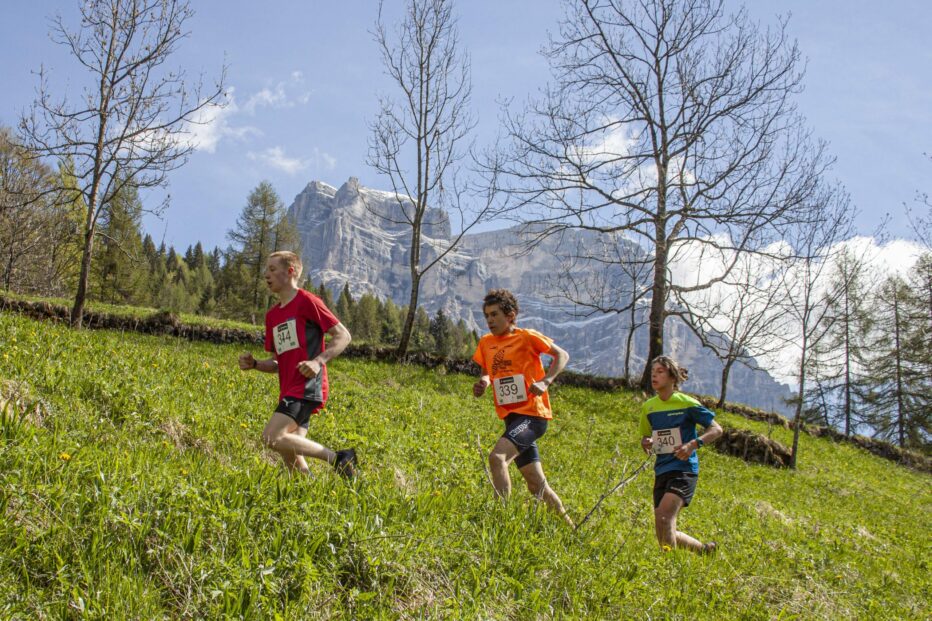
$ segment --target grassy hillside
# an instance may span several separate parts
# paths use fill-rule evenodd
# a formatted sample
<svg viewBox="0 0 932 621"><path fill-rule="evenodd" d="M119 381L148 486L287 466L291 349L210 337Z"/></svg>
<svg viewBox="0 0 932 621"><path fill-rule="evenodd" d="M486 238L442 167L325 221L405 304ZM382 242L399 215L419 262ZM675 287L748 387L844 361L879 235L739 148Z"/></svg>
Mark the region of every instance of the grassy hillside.
<svg viewBox="0 0 932 621"><path fill-rule="evenodd" d="M802 436L799 472L773 470L703 450L699 491L679 522L684 531L720 542L720 553L711 559L682 552L660 554L653 539L649 472L605 502L599 514L576 534L531 501L515 473L515 494L506 508L493 498L480 461L502 431L489 401L470 397L471 378L412 367L339 359L331 365L332 399L325 413L312 421L311 435L332 446L356 445L361 455L362 476L349 486L318 465L312 478L289 478L258 441L276 395L275 377L236 370L238 348L108 331L81 332L0 312L0 370L6 394L19 390L27 407L6 406L0 430L0 618L461 618L528 619L573 618L919 619L932 615L928 528L932 511L930 478L847 446ZM642 461L636 438L637 396L560 387L553 392L556 418L540 445L550 481L576 518L583 516L605 489ZM723 413L722 423L767 432L766 426ZM774 438L788 444L789 432L774 428Z"/></svg>

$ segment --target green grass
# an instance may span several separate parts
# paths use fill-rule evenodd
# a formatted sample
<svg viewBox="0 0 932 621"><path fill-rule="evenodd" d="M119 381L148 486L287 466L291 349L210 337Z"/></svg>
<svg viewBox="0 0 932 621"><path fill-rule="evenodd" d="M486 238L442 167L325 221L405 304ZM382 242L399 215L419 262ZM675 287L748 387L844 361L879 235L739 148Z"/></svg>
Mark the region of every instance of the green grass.
<svg viewBox="0 0 932 621"><path fill-rule="evenodd" d="M242 348L107 331L81 331L0 312L0 375L29 394L27 414L7 405L0 424L0 618L486 619L798 619L917 619L930 617L930 478L850 447L802 435L799 471L777 471L704 450L699 488L693 504L680 517L681 530L722 545L715 558L658 551L653 534L649 472L610 499L577 534L532 502L513 468L515 493L505 508L493 498L481 461L502 430L489 400L471 398L472 378L413 367L337 358L331 365L332 398L326 411L312 420L310 435L331 447L357 446L363 471L356 485L347 485L317 463L311 477L289 477L258 441L278 391L274 376L239 372L235 358ZM540 445L550 483L579 520L604 490L641 462L635 423L639 404L634 394L556 387L553 396L556 418ZM768 433L767 426L722 413L722 423ZM788 445L790 432L775 427L773 437Z"/></svg>
<svg viewBox="0 0 932 621"><path fill-rule="evenodd" d="M114 317L144 319L160 311L155 308L139 306L120 305L88 300L85 305L85 311L108 314ZM203 326L219 328L261 332L262 327L246 322L186 313L176 314L182 324L190 326ZM31 302L43 302L62 307L70 311L74 303L73 299L26 295L3 290L0 294L7 299Z"/></svg>

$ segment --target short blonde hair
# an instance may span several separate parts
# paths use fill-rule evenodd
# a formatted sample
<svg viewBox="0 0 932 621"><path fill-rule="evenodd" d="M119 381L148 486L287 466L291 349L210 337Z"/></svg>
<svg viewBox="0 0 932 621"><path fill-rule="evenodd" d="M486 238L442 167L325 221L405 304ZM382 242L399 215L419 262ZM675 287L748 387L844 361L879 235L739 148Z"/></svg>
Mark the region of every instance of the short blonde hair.
<svg viewBox="0 0 932 621"><path fill-rule="evenodd" d="M299 280L303 271L303 266L299 257L296 253L289 251L277 251L269 254L269 259L276 259L284 266L294 268L295 278Z"/></svg>
<svg viewBox="0 0 932 621"><path fill-rule="evenodd" d="M661 355L654 358L651 363L651 367L657 363L666 369L674 381L674 389L678 389L681 382L685 382L688 378L688 369L679 365L676 360L669 356Z"/></svg>

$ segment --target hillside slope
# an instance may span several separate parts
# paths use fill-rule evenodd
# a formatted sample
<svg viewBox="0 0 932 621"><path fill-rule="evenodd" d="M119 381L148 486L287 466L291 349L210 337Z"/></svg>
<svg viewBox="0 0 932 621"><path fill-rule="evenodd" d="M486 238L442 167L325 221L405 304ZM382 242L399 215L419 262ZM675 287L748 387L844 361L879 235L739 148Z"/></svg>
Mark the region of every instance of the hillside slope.
<svg viewBox="0 0 932 621"><path fill-rule="evenodd" d="M350 487L319 466L311 478L290 478L260 446L259 435L275 399L274 377L235 370L240 348L110 331L78 332L0 312L0 356L4 394L20 394L19 402L5 405L0 430L0 618L465 618L523 619L550 618L927 618L931 615L928 526L932 508L930 478L847 446L802 436L799 472L773 470L704 450L699 488L694 504L680 517L683 530L722 544L715 558L659 553L653 540L649 473L609 500L578 534L536 506L516 479L513 500L504 508L492 496L480 461L501 431L489 402L470 397L472 378L412 367L339 359L331 365L333 395L328 409L311 424L311 435L332 446L356 445L361 455L362 477ZM540 445L549 479L576 518L586 513L605 489L643 461L636 442L637 398L628 392L607 393L563 386L553 392L556 418ZM767 432L766 426L723 413L722 423ZM773 429L774 438L788 444L789 431Z"/></svg>

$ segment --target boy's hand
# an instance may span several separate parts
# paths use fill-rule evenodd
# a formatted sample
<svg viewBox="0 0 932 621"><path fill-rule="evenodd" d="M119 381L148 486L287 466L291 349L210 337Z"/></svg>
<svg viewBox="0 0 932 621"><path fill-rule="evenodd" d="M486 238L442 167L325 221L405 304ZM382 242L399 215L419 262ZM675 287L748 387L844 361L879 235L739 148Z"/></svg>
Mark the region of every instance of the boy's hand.
<svg viewBox="0 0 932 621"><path fill-rule="evenodd" d="M674 448L674 454L678 460L687 460L691 455L694 452L693 447L693 441L689 441Z"/></svg>
<svg viewBox="0 0 932 621"><path fill-rule="evenodd" d="M474 383L473 388L474 397L478 398L482 396L490 383L486 378L481 378L476 382Z"/></svg>
<svg viewBox="0 0 932 621"><path fill-rule="evenodd" d="M536 396L540 396L544 394L547 390L550 383L547 379L543 379L538 381L531 384L529 388L530 392Z"/></svg>
<svg viewBox="0 0 932 621"><path fill-rule="evenodd" d="M316 358L311 360L307 360L300 362L297 366L297 370L305 377L309 379L315 377L320 373L322 366Z"/></svg>
<svg viewBox="0 0 932 621"><path fill-rule="evenodd" d="M641 446L644 451L648 454L652 452L653 439L650 437L643 437L641 440Z"/></svg>
<svg viewBox="0 0 932 621"><path fill-rule="evenodd" d="M241 370L250 370L256 368L256 361L251 353L245 353L240 355L238 360L239 366Z"/></svg>

